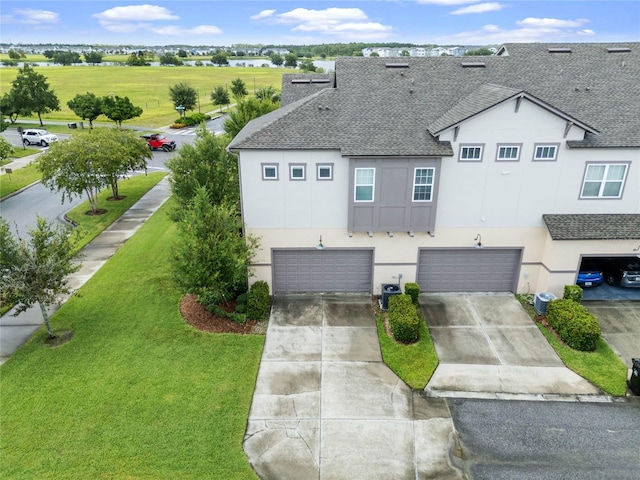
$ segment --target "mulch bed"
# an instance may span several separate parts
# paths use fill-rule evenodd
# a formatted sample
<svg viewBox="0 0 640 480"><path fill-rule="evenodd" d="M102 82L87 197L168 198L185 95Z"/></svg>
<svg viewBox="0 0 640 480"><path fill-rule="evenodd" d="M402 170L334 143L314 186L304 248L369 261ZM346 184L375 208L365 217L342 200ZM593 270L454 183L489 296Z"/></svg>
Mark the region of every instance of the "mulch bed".
<svg viewBox="0 0 640 480"><path fill-rule="evenodd" d="M207 308L198 302L197 297L192 294L187 294L181 299L180 306L180 311L183 317L188 324L199 330L214 333L224 333L247 334L253 333L258 323L256 320L247 320L244 324L240 324L230 319L221 317L207 310ZM233 312L235 308L235 302L230 302L227 306L221 305L224 310L229 312Z"/></svg>

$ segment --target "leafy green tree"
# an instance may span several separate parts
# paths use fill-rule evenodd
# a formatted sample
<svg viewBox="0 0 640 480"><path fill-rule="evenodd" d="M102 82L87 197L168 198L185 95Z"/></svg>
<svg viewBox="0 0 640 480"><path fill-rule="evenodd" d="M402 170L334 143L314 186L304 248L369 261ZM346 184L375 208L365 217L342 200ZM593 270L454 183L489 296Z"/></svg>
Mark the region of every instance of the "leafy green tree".
<svg viewBox="0 0 640 480"><path fill-rule="evenodd" d="M171 65L178 66L183 65L182 59L181 61L179 57L174 54L167 52L160 56L159 60L161 65Z"/></svg>
<svg viewBox="0 0 640 480"><path fill-rule="evenodd" d="M255 94L257 98L261 101L265 100L269 100L274 103L280 101L280 94L274 87L270 85L271 86L264 87L257 89Z"/></svg>
<svg viewBox="0 0 640 480"><path fill-rule="evenodd" d="M404 57L408 57L410 56L410 52L406 50L402 50L400 53L400 56Z"/></svg>
<svg viewBox="0 0 640 480"><path fill-rule="evenodd" d="M307 72L315 72L317 67L313 64L312 60L306 59L300 63L300 70Z"/></svg>
<svg viewBox="0 0 640 480"><path fill-rule="evenodd" d="M53 61L58 64L65 65L70 65L76 63L81 63L82 61L79 54L75 52L68 51L64 52L56 52L53 57Z"/></svg>
<svg viewBox="0 0 640 480"><path fill-rule="evenodd" d="M218 86L214 88L211 94L211 99L214 106L220 106L220 112L223 105L229 105L230 101L229 92L224 86Z"/></svg>
<svg viewBox="0 0 640 480"><path fill-rule="evenodd" d="M371 52L369 56L370 57L379 57L379 54L376 52Z"/></svg>
<svg viewBox="0 0 640 480"><path fill-rule="evenodd" d="M188 56L188 55L187 51L183 49L179 49L178 52L178 57L183 58L187 58Z"/></svg>
<svg viewBox="0 0 640 480"><path fill-rule="evenodd" d="M127 65L132 66L150 66L150 62L154 57L153 53L146 51L139 51L131 54L126 61Z"/></svg>
<svg viewBox="0 0 640 480"><path fill-rule="evenodd" d="M0 262L0 290L7 294L8 301L16 305L15 316L35 306L39 305L49 338L54 338L55 334L50 324L47 310L48 306L58 303L61 295L70 294L71 290L68 285L68 277L82 266L73 262L74 239L71 235L69 227L54 227L53 223L39 216L36 227L29 231L29 241L11 235L5 221L0 218L0 242L2 246L2 258Z"/></svg>
<svg viewBox="0 0 640 480"><path fill-rule="evenodd" d="M231 81L231 91L236 99L241 99L245 97L248 93L246 86L243 80L239 78L237 78Z"/></svg>
<svg viewBox="0 0 640 480"><path fill-rule="evenodd" d="M12 88L9 95L12 99L15 108L19 111L21 115L29 116L36 112L41 126L43 126L42 118L42 114L60 110L59 101L54 92L50 88L45 76L36 72L31 66L27 65L18 70L18 74L16 78L12 83Z"/></svg>
<svg viewBox="0 0 640 480"><path fill-rule="evenodd" d="M8 54L9 58L13 60L18 60L26 58L26 54L23 51L15 49L9 49Z"/></svg>
<svg viewBox="0 0 640 480"><path fill-rule="evenodd" d="M173 277L183 291L197 294L200 298L213 299L215 303L226 300L246 287L247 273L258 246L257 240L251 236L242 236L242 223L234 207L226 204L216 204L211 201L208 189L200 186L185 212L181 221L177 224L179 241L175 243L172 270Z"/></svg>
<svg viewBox="0 0 640 480"><path fill-rule="evenodd" d="M188 82L181 82L169 87L169 94L172 102L175 108L181 105L186 109L184 111L193 110L197 104L198 91Z"/></svg>
<svg viewBox="0 0 640 480"><path fill-rule="evenodd" d="M102 110L103 100L90 92L85 93L87 94L78 94L72 99L67 102L68 107L79 117L84 120L88 120L91 128L93 128L93 122L98 116L102 114Z"/></svg>
<svg viewBox="0 0 640 480"><path fill-rule="evenodd" d="M2 137L0 137L0 162L3 162L7 160L14 152L15 151L13 146L6 140Z"/></svg>
<svg viewBox="0 0 640 480"><path fill-rule="evenodd" d="M279 108L279 102L273 102L268 98L261 101L256 98L247 98L239 102L234 110L230 112L228 117L223 126L225 133L232 138L236 136L249 121Z"/></svg>
<svg viewBox="0 0 640 480"><path fill-rule="evenodd" d="M275 53L270 54L270 59L273 64L278 67L283 65L284 61L284 59L281 54Z"/></svg>
<svg viewBox="0 0 640 480"><path fill-rule="evenodd" d="M229 64L226 53L222 51L218 51L218 52L214 54L211 60L212 63L218 65L218 66L227 65Z"/></svg>
<svg viewBox="0 0 640 480"><path fill-rule="evenodd" d="M0 112L2 116L7 116L11 123L15 123L18 117L19 111L15 104L12 97L9 93L5 93L0 100Z"/></svg>
<svg viewBox="0 0 640 480"><path fill-rule="evenodd" d="M143 109L132 104L128 97L110 96L104 96L102 102L102 110L104 115L111 120L116 122L118 127L122 127L122 122L142 115Z"/></svg>
<svg viewBox="0 0 640 480"><path fill-rule="evenodd" d="M103 59L103 53L98 51L94 51L90 52L84 52L85 62L89 64L94 64L94 65L102 63Z"/></svg>
<svg viewBox="0 0 640 480"><path fill-rule="evenodd" d="M195 144L184 144L179 150L177 155L168 160L166 164L171 173L169 180L172 189L173 197L176 201L176 207L172 212L172 219L178 220L195 196L198 188L203 187L207 190L210 202L214 204L224 204L232 205L239 212L239 182L237 158L226 149L231 139L225 135L218 136L202 127L198 127Z"/></svg>
<svg viewBox="0 0 640 480"><path fill-rule="evenodd" d="M56 50L44 50L43 55L46 58L50 60L52 60L54 56L57 52Z"/></svg>
<svg viewBox="0 0 640 480"><path fill-rule="evenodd" d="M488 56L493 55L493 52L489 49L485 47L477 49L471 50L466 51L464 55L467 56Z"/></svg>
<svg viewBox="0 0 640 480"><path fill-rule="evenodd" d="M289 53L285 55L284 60L284 66L287 67L292 68L296 68L298 64L298 56L293 53Z"/></svg>

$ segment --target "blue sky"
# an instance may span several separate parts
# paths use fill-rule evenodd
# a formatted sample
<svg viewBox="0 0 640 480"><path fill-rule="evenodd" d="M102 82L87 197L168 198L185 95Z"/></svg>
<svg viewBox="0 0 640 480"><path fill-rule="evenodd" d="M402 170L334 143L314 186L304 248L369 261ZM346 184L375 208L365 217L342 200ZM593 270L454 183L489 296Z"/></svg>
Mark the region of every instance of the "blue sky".
<svg viewBox="0 0 640 480"><path fill-rule="evenodd" d="M2 0L0 8L0 43L63 43L160 45L179 44L216 46L240 43L278 44L308 44L358 42L385 42L477 45L498 44L508 42L592 42L640 41L640 1L554 1L392 0L365 0L329 2L311 1L287 1L149 0L140 2L130 1L75 0L57 1Z"/></svg>

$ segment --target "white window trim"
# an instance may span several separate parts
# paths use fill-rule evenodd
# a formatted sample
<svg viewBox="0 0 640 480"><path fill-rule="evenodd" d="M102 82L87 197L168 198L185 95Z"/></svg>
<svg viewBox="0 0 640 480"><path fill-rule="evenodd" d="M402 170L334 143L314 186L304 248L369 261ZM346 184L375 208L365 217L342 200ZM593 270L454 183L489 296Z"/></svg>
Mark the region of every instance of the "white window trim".
<svg viewBox="0 0 640 480"><path fill-rule="evenodd" d="M292 181L305 181L306 179L306 164L289 164L289 180ZM295 169L302 169L302 177L294 177L293 173Z"/></svg>
<svg viewBox="0 0 640 480"><path fill-rule="evenodd" d="M459 162L482 162L484 153L484 148L485 144L460 144L458 159ZM462 155L464 149L470 149L472 148L479 148L480 152L479 158L463 158Z"/></svg>
<svg viewBox="0 0 640 480"><path fill-rule="evenodd" d="M519 162L522 148L522 144L510 144L504 143L502 144L497 144L496 151L496 162ZM515 148L517 153L515 158L507 157L500 157L500 150L504 148Z"/></svg>
<svg viewBox="0 0 640 480"><path fill-rule="evenodd" d="M329 181L333 180L333 163L329 163L331 164L317 164L316 173L318 182L319 181ZM321 177L320 174L320 170L323 168L328 168L329 170L330 175L327 177Z"/></svg>
<svg viewBox="0 0 640 480"><path fill-rule="evenodd" d="M277 181L279 178L279 168L278 164L270 163L263 163L262 165L261 163L262 171L262 180L267 181ZM275 168L275 177L271 177L266 175L266 169L268 168Z"/></svg>
<svg viewBox="0 0 640 480"><path fill-rule="evenodd" d="M435 167L415 167L414 170L413 182L412 195L412 202L418 203L431 202L433 198L433 192L435 176ZM418 170L431 170L432 175L431 176L431 183L420 184L416 184L416 175ZM415 200L416 188L418 186L431 186L430 194L428 199L420 200Z"/></svg>
<svg viewBox="0 0 640 480"><path fill-rule="evenodd" d="M375 198L375 181L376 169L373 167L362 167L360 168L355 168L354 173L354 202L361 203L370 203L374 202ZM373 171L372 183L362 184L357 184L357 176L358 178L357 172L360 170L369 170ZM371 186L371 200L357 200L357 186Z"/></svg>
<svg viewBox="0 0 640 480"><path fill-rule="evenodd" d="M556 161L557 159L559 149L560 145L559 143L540 143L534 144L533 153L533 161L538 161L542 162L547 161ZM539 157L536 155L539 148L546 148L544 147L554 148L554 153L553 157Z"/></svg>
<svg viewBox="0 0 640 480"><path fill-rule="evenodd" d="M618 199L622 198L630 163L628 162L587 162L585 168L579 198L582 199ZM598 194L597 196L587 196L583 195L585 184L587 181L587 173L590 167L594 167L601 166L605 166L603 177L600 181L601 183ZM610 166L624 166L625 168L622 180L613 180L608 182L606 181ZM619 195L615 196L602 196L607 183L615 183L613 182L621 184Z"/></svg>

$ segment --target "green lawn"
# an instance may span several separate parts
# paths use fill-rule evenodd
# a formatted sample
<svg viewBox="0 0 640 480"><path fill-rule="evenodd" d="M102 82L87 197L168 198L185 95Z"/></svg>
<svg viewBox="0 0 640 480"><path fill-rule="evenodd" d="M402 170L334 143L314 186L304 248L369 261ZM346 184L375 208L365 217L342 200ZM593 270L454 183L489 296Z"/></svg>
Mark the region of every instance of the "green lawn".
<svg viewBox="0 0 640 480"><path fill-rule="evenodd" d="M99 96L104 96L112 93L121 97L128 96L133 104L142 108L144 112L141 116L124 123L157 127L171 124L178 116L169 98L169 87L181 82L188 82L199 91L201 109L203 113L215 110L210 98L211 91L217 86L226 86L230 88L232 79L240 78L244 81L250 94L254 94L254 89L271 85L280 91L283 73L293 73L294 69L272 68L191 66L171 67L81 66L50 66L36 67L36 71L45 75L51 88L59 98L61 111L48 113L44 117L49 120L76 122L81 120L67 107L67 102L77 94L91 92ZM9 91L18 71L18 67L4 67L0 79L0 91ZM101 116L95 121L99 123L110 122L106 117Z"/></svg>
<svg viewBox="0 0 640 480"><path fill-rule="evenodd" d="M40 172L36 169L36 165L33 163L25 167L13 170L13 171L10 175L6 174L0 176L0 199L23 188L39 180L41 176Z"/></svg>
<svg viewBox="0 0 640 480"><path fill-rule="evenodd" d="M1 436L2 479L122 479L241 479L256 478L242 450L242 442L264 339L260 336L215 335L196 331L184 323L178 311L179 296L168 274L167 263L176 235L164 205L80 291L81 296L70 299L52 319L54 330L73 329L74 337L68 344L53 348L43 346L44 330L40 331L0 368Z"/></svg>

